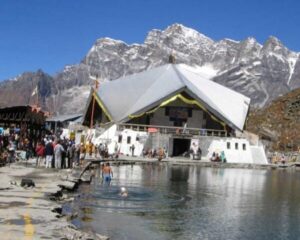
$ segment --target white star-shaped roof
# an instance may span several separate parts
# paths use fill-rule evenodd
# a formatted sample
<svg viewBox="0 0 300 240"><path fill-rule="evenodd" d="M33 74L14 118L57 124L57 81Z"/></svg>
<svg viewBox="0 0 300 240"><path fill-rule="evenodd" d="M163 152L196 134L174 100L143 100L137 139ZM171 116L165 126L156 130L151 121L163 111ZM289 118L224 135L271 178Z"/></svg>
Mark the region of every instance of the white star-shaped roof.
<svg viewBox="0 0 300 240"><path fill-rule="evenodd" d="M247 116L250 102L249 98L241 94L210 80L208 76L202 73L196 68L188 66L184 64L168 64L139 73L127 76L108 82L102 83L97 93L99 98L111 116L113 121L118 122L124 122L128 120L130 115L134 115L148 110L158 105L169 98L181 92L186 92L217 117L232 127L242 130Z"/></svg>

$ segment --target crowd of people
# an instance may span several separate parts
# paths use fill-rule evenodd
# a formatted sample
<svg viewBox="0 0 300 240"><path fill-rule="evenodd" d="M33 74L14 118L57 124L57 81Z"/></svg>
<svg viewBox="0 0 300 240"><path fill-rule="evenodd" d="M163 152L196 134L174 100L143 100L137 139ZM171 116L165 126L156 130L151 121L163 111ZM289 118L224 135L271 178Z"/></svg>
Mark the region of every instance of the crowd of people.
<svg viewBox="0 0 300 240"><path fill-rule="evenodd" d="M17 133L13 132L8 134L0 134L0 163L7 164L19 160L24 160L35 159L35 166L38 167L55 168L59 169L64 168L71 168L83 164L84 159L88 156L92 156L104 158L109 157L107 144L94 145L90 140L84 143L75 144L75 141L55 135L46 135L34 138L27 136L22 136Z"/></svg>
<svg viewBox="0 0 300 240"><path fill-rule="evenodd" d="M83 165L84 159L87 157L94 157L107 158L109 157L107 144L103 144L95 145L90 141L83 143L75 144L75 142L64 138L63 140L59 139L46 139L42 142L39 143L36 149L36 153L37 157L36 164L38 167L40 164L39 158L45 163L46 168L50 167L55 168L72 168L76 166Z"/></svg>
<svg viewBox="0 0 300 240"><path fill-rule="evenodd" d="M7 133L3 133L3 131L0 135L0 162L3 163L10 163L14 161L16 157L15 154L17 150L22 150L27 154L23 157L28 159L32 154L34 146L36 143L36 139L30 137L26 134L21 135L19 132L13 132L15 131L10 132L8 131Z"/></svg>
<svg viewBox="0 0 300 240"><path fill-rule="evenodd" d="M220 154L216 152L213 152L211 157L210 160L212 162L219 162L226 163L227 161L225 156L225 152L223 151L222 150Z"/></svg>
<svg viewBox="0 0 300 240"><path fill-rule="evenodd" d="M166 148L159 147L158 149L153 148L151 149L143 149L142 153L142 157L147 158L157 158L158 160L162 160L162 159L167 157L168 156L168 152L167 152Z"/></svg>
<svg viewBox="0 0 300 240"><path fill-rule="evenodd" d="M285 164L291 162L299 162L300 160L300 149L296 152L285 153L283 152L274 152L268 155L268 159L270 163L277 164Z"/></svg>
<svg viewBox="0 0 300 240"><path fill-rule="evenodd" d="M201 148L196 143L192 143L189 153L191 161L192 160L201 160L202 152Z"/></svg>

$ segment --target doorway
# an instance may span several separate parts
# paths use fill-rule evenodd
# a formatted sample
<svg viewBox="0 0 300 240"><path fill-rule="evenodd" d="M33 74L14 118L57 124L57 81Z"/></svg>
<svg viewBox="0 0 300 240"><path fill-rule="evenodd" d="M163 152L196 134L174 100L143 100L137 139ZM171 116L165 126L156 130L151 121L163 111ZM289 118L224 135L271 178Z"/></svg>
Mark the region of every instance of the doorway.
<svg viewBox="0 0 300 240"><path fill-rule="evenodd" d="M191 139L184 139L178 138L174 138L173 141L173 156L183 156L184 153L188 153L189 149L190 149Z"/></svg>

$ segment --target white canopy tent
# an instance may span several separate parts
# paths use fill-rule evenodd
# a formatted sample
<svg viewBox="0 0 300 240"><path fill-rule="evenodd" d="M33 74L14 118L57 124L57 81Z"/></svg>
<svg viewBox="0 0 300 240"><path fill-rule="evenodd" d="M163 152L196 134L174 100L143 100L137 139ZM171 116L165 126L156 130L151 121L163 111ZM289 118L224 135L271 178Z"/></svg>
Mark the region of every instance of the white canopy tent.
<svg viewBox="0 0 300 240"><path fill-rule="evenodd" d="M104 111L108 116L111 121L118 123L129 121L131 115L136 115L148 111L180 93L185 92L195 99L199 104L218 118L233 128L239 130L243 130L249 108L250 100L249 98L217 83L210 80L208 76L198 71L199 69L182 64L168 64L139 73L127 76L108 82L103 83L96 93L96 97L101 104Z"/></svg>

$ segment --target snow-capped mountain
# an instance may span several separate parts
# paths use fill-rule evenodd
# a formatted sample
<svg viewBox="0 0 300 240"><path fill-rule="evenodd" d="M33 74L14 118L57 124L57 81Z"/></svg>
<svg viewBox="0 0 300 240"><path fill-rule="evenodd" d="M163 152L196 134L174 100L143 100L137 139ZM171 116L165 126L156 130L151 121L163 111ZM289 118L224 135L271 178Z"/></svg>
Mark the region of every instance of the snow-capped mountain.
<svg viewBox="0 0 300 240"><path fill-rule="evenodd" d="M258 43L254 38L248 38L242 41L227 39L215 41L197 31L179 24L174 24L162 31L155 29L149 32L143 44L133 44L129 45L122 41L106 38L98 39L81 62L76 65L66 66L63 71L53 77L50 94L44 97L46 106L50 111L64 113L80 112L84 107L92 81L88 75L98 75L102 81L114 80L122 76L143 71L167 63L170 54L176 57L176 63L185 63L193 66L197 65L201 69L209 74L213 80L251 97L253 105L261 107L278 96L300 86L300 65L299 54L289 50L276 37L271 37L263 44ZM0 95L0 102L4 102ZM21 82L18 78L15 82ZM5 85L1 84L0 89Z"/></svg>

